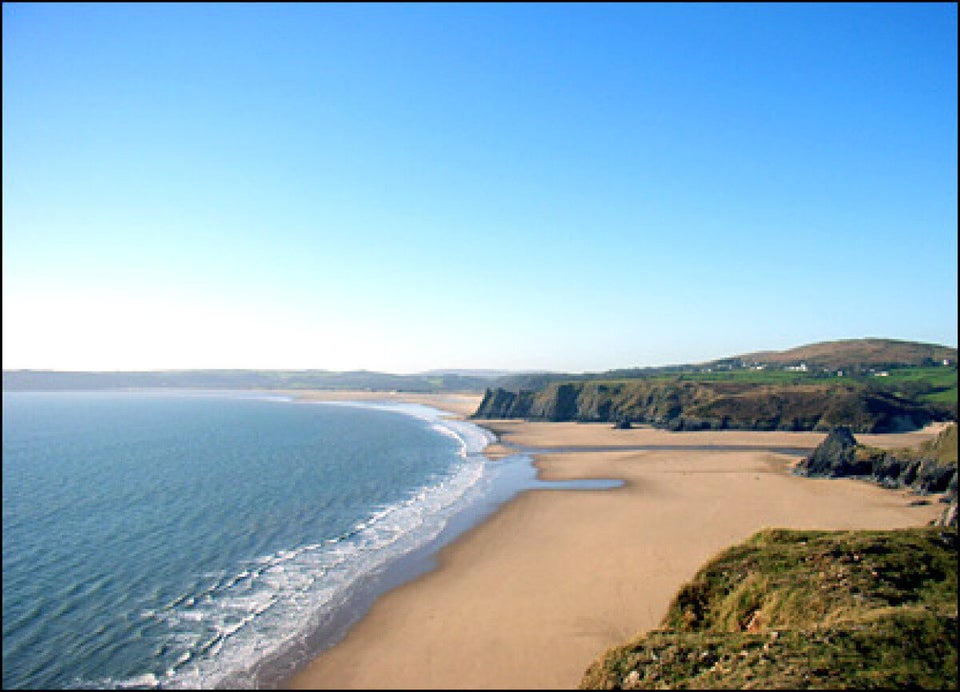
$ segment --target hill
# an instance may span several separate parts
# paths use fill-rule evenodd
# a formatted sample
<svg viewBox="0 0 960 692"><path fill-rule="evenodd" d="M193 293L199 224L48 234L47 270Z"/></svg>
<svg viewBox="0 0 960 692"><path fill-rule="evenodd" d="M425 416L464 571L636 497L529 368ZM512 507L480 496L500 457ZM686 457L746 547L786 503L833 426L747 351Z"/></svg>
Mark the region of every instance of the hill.
<svg viewBox="0 0 960 692"><path fill-rule="evenodd" d="M636 379L644 379L694 374L720 376L776 377L776 373L789 377L834 377L838 370L844 370L847 376L871 376L886 370L926 368L940 369L947 360L947 369L957 370L958 349L940 345L879 338L866 338L813 343L782 351L763 351L733 356L695 364L678 364L654 367L621 368L602 372L577 374L550 372L520 373L503 376L495 384L503 389L516 391L520 389L536 390L555 382Z"/></svg>
<svg viewBox="0 0 960 692"><path fill-rule="evenodd" d="M659 628L611 650L588 668L580 684L581 689L627 689L682 688L707 689L900 688L907 687L957 689L957 531L922 528L893 531L808 531L764 530L708 562L677 594Z"/></svg>
<svg viewBox="0 0 960 692"><path fill-rule="evenodd" d="M913 367L928 367L942 365L945 360L956 365L958 349L939 345L877 338L865 338L815 343L783 351L767 351L741 355L735 358L747 364L787 365L804 363L809 367L833 371L844 369L852 372Z"/></svg>
<svg viewBox="0 0 960 692"><path fill-rule="evenodd" d="M921 427L930 421L957 420L957 350L949 347L881 339L863 339L813 344L782 352L761 352L701 364L612 371L601 374L562 375L556 373L517 375L493 381L476 413L476 418L527 418L532 420L623 421L646 423L675 430L722 429L785 430L827 430L843 424L860 433L901 431Z"/></svg>

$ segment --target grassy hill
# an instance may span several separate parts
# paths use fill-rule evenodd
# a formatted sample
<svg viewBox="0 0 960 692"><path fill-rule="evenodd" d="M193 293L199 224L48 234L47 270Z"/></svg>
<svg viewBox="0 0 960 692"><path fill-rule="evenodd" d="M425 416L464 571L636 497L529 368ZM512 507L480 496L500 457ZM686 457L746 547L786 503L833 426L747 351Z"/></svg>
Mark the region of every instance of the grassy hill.
<svg viewBox="0 0 960 692"><path fill-rule="evenodd" d="M736 358L746 363L771 364L795 364L806 363L808 367L831 370L844 369L879 369L940 366L946 359L956 366L958 349L939 345L877 338L866 338L815 343L783 351L767 351L741 355Z"/></svg>
<svg viewBox="0 0 960 692"><path fill-rule="evenodd" d="M847 532L764 530L708 562L677 594L659 628L605 653L587 670L580 685L582 689L645 689L682 688L705 689L902 688L957 689L957 531L922 528L905 530Z"/></svg>

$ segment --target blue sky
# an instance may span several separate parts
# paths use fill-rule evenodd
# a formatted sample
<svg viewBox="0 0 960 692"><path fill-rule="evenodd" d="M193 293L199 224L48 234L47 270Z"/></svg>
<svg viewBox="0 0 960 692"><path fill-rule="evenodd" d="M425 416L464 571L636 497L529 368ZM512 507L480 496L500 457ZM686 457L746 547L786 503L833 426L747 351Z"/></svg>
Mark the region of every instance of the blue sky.
<svg viewBox="0 0 960 692"><path fill-rule="evenodd" d="M453 367L583 371L698 361L819 341L872 336L957 345L957 8L955 4L493 4L337 5L327 4L3 4L3 367L60 369L275 368L365 369L404 372Z"/></svg>

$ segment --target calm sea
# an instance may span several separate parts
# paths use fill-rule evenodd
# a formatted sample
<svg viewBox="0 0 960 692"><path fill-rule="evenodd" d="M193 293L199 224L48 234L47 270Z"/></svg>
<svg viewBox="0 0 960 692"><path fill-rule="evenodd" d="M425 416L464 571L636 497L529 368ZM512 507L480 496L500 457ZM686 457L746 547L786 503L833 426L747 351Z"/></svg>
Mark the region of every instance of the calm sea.
<svg viewBox="0 0 960 692"><path fill-rule="evenodd" d="M489 440L488 432L468 423L447 419L434 409L412 405L343 405L302 402L260 394L193 392L91 392L43 393L3 392L2 463L3 688L88 688L253 686L278 683L264 673L271 660L291 663L290 652L306 652L365 577L430 543L465 506L488 501L492 476L479 453Z"/></svg>

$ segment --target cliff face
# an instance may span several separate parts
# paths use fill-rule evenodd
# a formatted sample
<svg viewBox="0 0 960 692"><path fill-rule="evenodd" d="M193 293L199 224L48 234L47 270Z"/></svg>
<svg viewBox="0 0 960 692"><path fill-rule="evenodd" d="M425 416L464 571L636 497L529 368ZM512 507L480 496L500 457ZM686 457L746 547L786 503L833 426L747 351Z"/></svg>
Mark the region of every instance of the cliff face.
<svg viewBox="0 0 960 692"><path fill-rule="evenodd" d="M871 464L855 459L856 455L857 443L849 428L843 427L838 427L828 435L824 441L816 447L811 456L804 458L798 466L797 471L800 475L813 476L842 477L856 475L868 475L872 469Z"/></svg>
<svg viewBox="0 0 960 692"><path fill-rule="evenodd" d="M919 428L931 421L941 419L942 412L894 395L860 386L824 384L752 385L741 383L697 382L678 380L595 381L552 383L537 391L522 390L514 392L498 388L486 390L483 400L474 417L479 418L524 418L534 420L598 422L626 421L649 424L674 430L730 429L770 430L828 430L843 424L860 433L894 432Z"/></svg>
<svg viewBox="0 0 960 692"><path fill-rule="evenodd" d="M527 416L529 411L532 392L526 391L515 393L499 388L493 389L488 388L474 417L491 419L498 418L522 418Z"/></svg>

